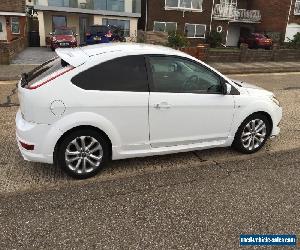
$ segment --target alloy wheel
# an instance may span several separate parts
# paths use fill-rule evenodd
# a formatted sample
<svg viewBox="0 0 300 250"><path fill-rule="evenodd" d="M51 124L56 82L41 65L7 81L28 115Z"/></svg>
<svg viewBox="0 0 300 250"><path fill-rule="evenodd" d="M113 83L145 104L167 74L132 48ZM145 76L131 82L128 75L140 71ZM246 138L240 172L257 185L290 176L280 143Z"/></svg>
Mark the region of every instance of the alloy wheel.
<svg viewBox="0 0 300 250"><path fill-rule="evenodd" d="M242 144L244 148L250 151L252 151L258 148L263 144L266 139L267 133L267 127L264 121L260 119L253 119L247 123L243 130L241 137Z"/></svg>
<svg viewBox="0 0 300 250"><path fill-rule="evenodd" d="M90 173L99 167L102 161L103 157L103 150L100 142L91 136L80 136L71 141L68 145L65 152L65 158L66 166L73 172L77 174L85 174Z"/></svg>

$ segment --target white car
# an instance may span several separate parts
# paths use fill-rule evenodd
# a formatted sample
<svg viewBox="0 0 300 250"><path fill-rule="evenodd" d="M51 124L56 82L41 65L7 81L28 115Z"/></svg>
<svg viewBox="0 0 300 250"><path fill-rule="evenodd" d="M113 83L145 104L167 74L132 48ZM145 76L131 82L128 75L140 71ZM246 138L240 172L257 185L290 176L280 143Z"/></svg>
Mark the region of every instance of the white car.
<svg viewBox="0 0 300 250"><path fill-rule="evenodd" d="M47 62L28 74L24 74L18 86L20 109L16 116L16 134L19 148L25 160L59 165L70 175L77 178L86 178L94 175L110 160L157 155L205 149L209 148L233 146L243 153L253 153L262 148L268 138L278 135L280 131L279 125L283 111L273 93L254 86L231 80L214 69L193 57L179 51L160 46L124 43L126 44L104 44L72 49L56 49L57 58Z"/></svg>

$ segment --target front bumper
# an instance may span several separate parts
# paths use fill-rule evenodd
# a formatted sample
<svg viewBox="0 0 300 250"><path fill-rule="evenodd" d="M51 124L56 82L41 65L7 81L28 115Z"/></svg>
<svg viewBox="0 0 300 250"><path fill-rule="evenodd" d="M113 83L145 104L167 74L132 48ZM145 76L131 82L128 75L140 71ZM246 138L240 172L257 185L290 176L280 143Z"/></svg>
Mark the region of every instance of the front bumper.
<svg viewBox="0 0 300 250"><path fill-rule="evenodd" d="M53 162L53 150L51 154L51 150L47 149L47 143L45 139L50 129L50 125L44 124L38 124L25 121L22 116L20 109L16 115L16 137L19 149L24 159L28 161L47 163L52 164ZM34 146L34 150L28 150L24 148L21 144L21 142Z"/></svg>
<svg viewBox="0 0 300 250"><path fill-rule="evenodd" d="M280 127L279 126L282 119L283 112L282 107L280 107L274 104L276 106L275 108L275 112L274 112L272 117L273 123L273 129L270 136L271 138L279 135L280 131Z"/></svg>

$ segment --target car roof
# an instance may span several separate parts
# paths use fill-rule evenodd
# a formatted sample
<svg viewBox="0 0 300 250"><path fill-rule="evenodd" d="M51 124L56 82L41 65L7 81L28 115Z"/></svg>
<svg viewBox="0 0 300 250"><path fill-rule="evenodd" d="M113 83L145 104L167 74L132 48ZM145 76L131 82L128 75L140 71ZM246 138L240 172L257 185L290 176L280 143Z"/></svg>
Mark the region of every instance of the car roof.
<svg viewBox="0 0 300 250"><path fill-rule="evenodd" d="M135 55L144 54L154 54L171 55L175 55L189 57L188 55L178 50L173 49L168 47L148 44L130 43L102 43L104 44L99 44L76 48L60 48L55 50L58 56L71 65L75 67L79 66L85 62L91 57L107 53L118 52L122 52L130 54L137 54Z"/></svg>

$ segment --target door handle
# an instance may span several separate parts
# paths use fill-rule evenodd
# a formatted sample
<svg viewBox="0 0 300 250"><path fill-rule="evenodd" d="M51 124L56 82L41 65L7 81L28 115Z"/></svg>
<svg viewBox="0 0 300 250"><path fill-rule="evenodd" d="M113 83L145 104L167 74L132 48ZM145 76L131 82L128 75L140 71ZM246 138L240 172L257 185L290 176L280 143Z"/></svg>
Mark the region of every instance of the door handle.
<svg viewBox="0 0 300 250"><path fill-rule="evenodd" d="M171 107L171 105L166 102L161 102L160 104L156 104L155 103L154 108L159 109L170 109Z"/></svg>

